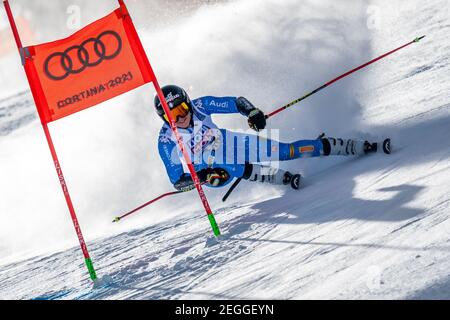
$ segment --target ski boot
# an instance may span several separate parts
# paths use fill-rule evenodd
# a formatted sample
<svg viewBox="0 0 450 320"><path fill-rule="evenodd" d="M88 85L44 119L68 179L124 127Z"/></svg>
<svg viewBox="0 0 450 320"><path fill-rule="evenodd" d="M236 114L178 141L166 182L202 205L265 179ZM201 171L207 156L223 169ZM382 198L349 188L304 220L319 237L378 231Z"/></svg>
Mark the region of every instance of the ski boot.
<svg viewBox="0 0 450 320"><path fill-rule="evenodd" d="M317 138L322 141L323 147L323 155L326 156L333 155L354 156L358 156L376 152L383 152L386 154L391 154L391 141L389 138L384 140L383 142L376 142L372 143L368 141L327 137L323 133ZM381 143L382 148L378 148Z"/></svg>
<svg viewBox="0 0 450 320"><path fill-rule="evenodd" d="M293 174L289 172L284 170L262 165L256 164L251 164L247 163L245 171L243 178L250 181L260 182L264 183L265 182L276 185L290 185L293 189L298 190L300 187L301 174Z"/></svg>
<svg viewBox="0 0 450 320"><path fill-rule="evenodd" d="M286 185L290 184L289 185L295 190L297 190L300 188L301 176L300 174L293 174L287 171L284 174L283 180L283 184Z"/></svg>
<svg viewBox="0 0 450 320"><path fill-rule="evenodd" d="M386 154L391 154L391 140L392 139L388 138L381 142L377 142L371 143L367 141L364 142L364 151L366 154L369 153L382 152ZM381 148L379 148L380 143L381 144Z"/></svg>

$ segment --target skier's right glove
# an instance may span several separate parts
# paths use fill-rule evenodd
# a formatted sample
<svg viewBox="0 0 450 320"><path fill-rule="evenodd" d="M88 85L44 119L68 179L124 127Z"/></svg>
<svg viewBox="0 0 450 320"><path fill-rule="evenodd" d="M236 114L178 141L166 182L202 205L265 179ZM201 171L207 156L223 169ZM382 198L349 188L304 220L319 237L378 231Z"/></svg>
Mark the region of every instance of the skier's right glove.
<svg viewBox="0 0 450 320"><path fill-rule="evenodd" d="M202 184L207 183L212 186L215 187L223 185L230 178L228 173L226 170L219 168L206 168L208 169L203 169L197 172L199 179ZM195 189L195 185L191 176L184 173L180 178L174 185L176 189L183 192L187 192Z"/></svg>
<svg viewBox="0 0 450 320"><path fill-rule="evenodd" d="M205 181L210 185L214 187L217 187L223 185L229 179L229 175L228 172L223 169L219 168L210 169L208 168L209 169L205 169L204 168L205 172L201 174L206 174L206 178Z"/></svg>
<svg viewBox="0 0 450 320"><path fill-rule="evenodd" d="M175 189L179 190L177 191L187 192L192 190L195 189L195 185L191 177L185 174L183 174L180 178L174 185Z"/></svg>

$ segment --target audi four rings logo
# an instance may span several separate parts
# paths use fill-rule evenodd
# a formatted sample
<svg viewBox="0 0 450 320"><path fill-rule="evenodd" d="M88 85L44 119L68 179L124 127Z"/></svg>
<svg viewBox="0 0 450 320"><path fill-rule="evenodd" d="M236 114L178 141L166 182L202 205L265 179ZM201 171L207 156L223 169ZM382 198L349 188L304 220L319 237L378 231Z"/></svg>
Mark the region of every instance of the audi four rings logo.
<svg viewBox="0 0 450 320"><path fill-rule="evenodd" d="M119 34L114 31L109 30L102 33L96 38L89 38L79 45L71 46L63 52L56 52L47 57L44 64L44 70L46 75L50 78L57 81L65 79L71 74L77 74L82 72L88 67L93 67L99 65L102 61L114 59L122 50L122 40ZM106 46L101 39L108 35L113 36L117 41L113 51L108 54ZM50 71L50 66L55 60L59 62L64 72L63 74L56 74ZM92 42L95 53L95 56L90 55L85 46ZM69 54L76 49L76 57L78 61L79 67L75 67L73 59ZM109 51L112 48L108 48Z"/></svg>

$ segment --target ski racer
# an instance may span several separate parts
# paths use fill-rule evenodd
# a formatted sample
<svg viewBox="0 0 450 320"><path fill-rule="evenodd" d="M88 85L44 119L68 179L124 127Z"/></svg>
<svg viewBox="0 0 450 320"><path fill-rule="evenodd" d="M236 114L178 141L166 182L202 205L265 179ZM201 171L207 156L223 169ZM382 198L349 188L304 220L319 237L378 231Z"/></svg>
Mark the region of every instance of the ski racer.
<svg viewBox="0 0 450 320"><path fill-rule="evenodd" d="M323 134L314 140L300 140L287 143L283 143L274 139L264 138L252 133L240 133L218 128L212 120L211 115L216 114L229 114L236 113L247 117L250 128L258 132L266 128L266 117L262 111L254 106L250 101L243 97L218 97L206 96L191 100L185 90L175 85L167 85L161 89L167 102L176 126L201 182L210 187L223 187L236 178L240 178L250 181L280 185L287 185L296 190L300 188L301 175L282 170L273 165L279 162L308 157L324 157L336 155L345 156L359 156L378 151L390 153L390 140L386 139L382 144L365 141L327 137ZM182 191L188 191L195 188L194 182L185 164L174 134L170 127L168 118L164 111L160 100L157 95L154 102L157 113L164 120L164 124L159 134L158 149L162 160L166 168L169 179L176 189Z"/></svg>

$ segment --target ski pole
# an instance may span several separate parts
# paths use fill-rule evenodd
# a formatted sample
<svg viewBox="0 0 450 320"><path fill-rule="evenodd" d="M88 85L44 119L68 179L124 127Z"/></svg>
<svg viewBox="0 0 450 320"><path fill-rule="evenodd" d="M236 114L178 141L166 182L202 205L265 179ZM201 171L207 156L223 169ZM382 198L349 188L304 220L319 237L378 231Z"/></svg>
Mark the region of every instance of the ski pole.
<svg viewBox="0 0 450 320"><path fill-rule="evenodd" d="M127 213L122 215L122 216L115 217L113 221L111 222L118 222L124 218L155 202L165 197L181 193L186 192L188 191L183 191L179 190L177 191L176 191L165 193L149 201ZM202 182L201 185L203 185L207 182Z"/></svg>
<svg viewBox="0 0 450 320"><path fill-rule="evenodd" d="M266 119L267 119L284 110L296 104L318 92L334 83L351 74L375 62L384 58L389 55L414 43L416 43L423 39L426 36L421 36L406 44L385 54L366 63L341 75L338 77L326 83L325 84L300 98L295 100L276 110L266 115Z"/></svg>
<svg viewBox="0 0 450 320"><path fill-rule="evenodd" d="M242 179L242 177L241 177L237 179L229 189L224 196L223 195L222 201L225 202L229 196L241 181Z"/></svg>
<svg viewBox="0 0 450 320"><path fill-rule="evenodd" d="M184 191L174 191L172 192L166 193L159 196L153 199L125 214L121 216L116 217L112 222L118 222L124 218L147 206L165 197L176 194L182 193Z"/></svg>

